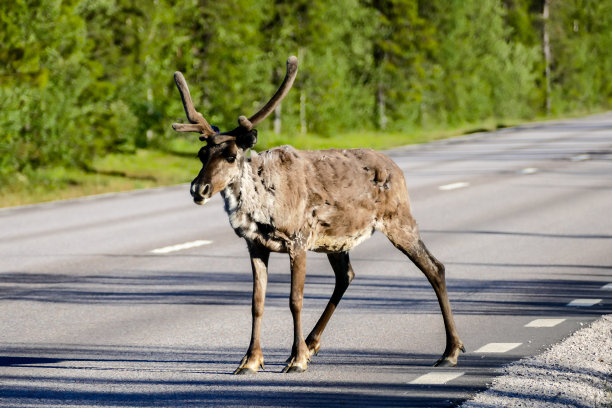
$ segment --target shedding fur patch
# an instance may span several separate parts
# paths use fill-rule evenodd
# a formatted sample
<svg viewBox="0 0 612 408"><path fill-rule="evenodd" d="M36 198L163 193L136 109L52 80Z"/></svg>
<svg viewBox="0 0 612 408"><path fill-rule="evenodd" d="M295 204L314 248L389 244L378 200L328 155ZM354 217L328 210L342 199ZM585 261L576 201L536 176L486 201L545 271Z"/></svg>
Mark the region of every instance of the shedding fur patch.
<svg viewBox="0 0 612 408"><path fill-rule="evenodd" d="M273 251L289 252L295 249L304 249L326 253L348 251L367 239L395 216L409 214L409 207L407 193L401 170L386 156L371 150L347 150L297 151L287 145L257 154L252 154L250 159L242 162L233 181L222 192L230 223L236 234L254 243L262 245Z"/></svg>
<svg viewBox="0 0 612 408"><path fill-rule="evenodd" d="M274 204L274 197L265 193L264 189L256 187L258 177L253 175L253 171L249 163L245 160L239 180L235 183L227 186L222 193L225 203L225 209L229 217L230 224L238 236L245 238L251 241L263 244L274 250L282 250L282 245L272 239L271 233L274 229L271 214L271 210Z"/></svg>
<svg viewBox="0 0 612 408"><path fill-rule="evenodd" d="M348 251L372 236L374 230L373 228L369 228L349 236L337 236L323 235L314 238L308 249L315 252L341 252Z"/></svg>

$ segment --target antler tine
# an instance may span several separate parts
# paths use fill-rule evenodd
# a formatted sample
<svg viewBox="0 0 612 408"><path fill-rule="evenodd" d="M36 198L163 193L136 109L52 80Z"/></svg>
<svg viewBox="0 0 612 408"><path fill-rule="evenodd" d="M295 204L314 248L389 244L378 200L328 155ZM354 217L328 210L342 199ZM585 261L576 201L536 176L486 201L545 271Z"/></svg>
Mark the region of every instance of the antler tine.
<svg viewBox="0 0 612 408"><path fill-rule="evenodd" d="M250 130L268 116L272 112L288 93L292 86L297 74L298 66L298 57L292 56L287 59L287 69L285 78L279 88L271 99L256 113L247 119L245 116L240 116L238 120L240 127Z"/></svg>
<svg viewBox="0 0 612 408"><path fill-rule="evenodd" d="M181 97L187 118L191 124L184 124L176 123L172 126L175 131L184 132L194 132L201 133L201 138L207 139L206 138L217 133L208 123L201 113L197 112L194 107L187 84L184 77L181 72L177 71L174 75L174 78Z"/></svg>

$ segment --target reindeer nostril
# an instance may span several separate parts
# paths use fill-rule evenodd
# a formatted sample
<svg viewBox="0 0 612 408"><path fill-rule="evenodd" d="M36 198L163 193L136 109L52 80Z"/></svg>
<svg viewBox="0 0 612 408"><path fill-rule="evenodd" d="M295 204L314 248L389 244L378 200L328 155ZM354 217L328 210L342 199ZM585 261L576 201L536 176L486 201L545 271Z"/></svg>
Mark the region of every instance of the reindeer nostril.
<svg viewBox="0 0 612 408"><path fill-rule="evenodd" d="M205 186L199 186L200 194L200 196L205 197L203 198L207 197L210 191L210 185L208 184L203 185Z"/></svg>
<svg viewBox="0 0 612 408"><path fill-rule="evenodd" d="M211 193L211 188L210 184L206 184L202 185L194 182L191 186L190 192L194 200L198 203L202 202L207 199Z"/></svg>

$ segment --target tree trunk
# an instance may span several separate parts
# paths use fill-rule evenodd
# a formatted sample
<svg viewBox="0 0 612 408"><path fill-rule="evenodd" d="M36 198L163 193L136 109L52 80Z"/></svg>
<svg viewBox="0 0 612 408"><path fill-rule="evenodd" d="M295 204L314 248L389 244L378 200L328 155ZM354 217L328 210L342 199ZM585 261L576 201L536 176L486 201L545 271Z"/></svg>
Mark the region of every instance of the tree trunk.
<svg viewBox="0 0 612 408"><path fill-rule="evenodd" d="M280 134L282 129L280 128L282 127L281 114L282 113L281 108L282 104L279 104L274 110L274 118L273 123L274 133L278 135Z"/></svg>
<svg viewBox="0 0 612 408"><path fill-rule="evenodd" d="M387 125L387 118L385 110L386 106L385 104L385 100L384 87L382 83L379 83L377 87L377 91L376 95L378 123L379 129L385 130Z"/></svg>
<svg viewBox="0 0 612 408"><path fill-rule="evenodd" d="M306 91L304 85L300 89L300 130L301 134L306 134L308 126L307 127L306 108ZM303 67L304 63L304 49L300 47L298 50L298 59Z"/></svg>
<svg viewBox="0 0 612 408"><path fill-rule="evenodd" d="M543 19L543 51L545 63L545 106L546 114L550 114L551 110L551 57L548 21L549 19L549 10L550 0L544 0L542 17Z"/></svg>

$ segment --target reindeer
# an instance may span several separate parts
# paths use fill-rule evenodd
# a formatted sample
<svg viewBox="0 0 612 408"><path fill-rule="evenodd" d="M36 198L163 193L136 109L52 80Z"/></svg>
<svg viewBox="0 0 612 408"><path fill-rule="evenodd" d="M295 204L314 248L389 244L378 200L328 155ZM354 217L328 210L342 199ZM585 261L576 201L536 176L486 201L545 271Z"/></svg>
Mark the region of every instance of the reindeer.
<svg viewBox="0 0 612 408"><path fill-rule="evenodd" d="M257 143L257 130L253 128L270 114L290 90L297 73L298 59L294 55L287 60L287 73L279 89L265 106L251 117L240 116L236 129L222 133L210 125L194 107L185 79L179 71L174 74L189 124L173 124L174 130L181 132L197 132L206 145L197 153L203 167L191 184L190 192L196 204L202 205L219 192L223 198L230 223L236 234L246 240L251 261L253 279L251 340L247 351L234 374L253 374L265 365L260 344L260 330L266 292L268 259L271 251L289 254L291 272L290 301L294 332L292 351L282 372L291 373L305 371L312 356L318 354L324 329L354 276L348 252L379 230L424 273L435 291L442 312L446 335L446 349L434 366L456 366L460 350L465 351L455 326L446 288L444 266L427 249L420 237L417 224L411 213L407 190L402 171L389 157L376 151L366 149L299 151L290 146L283 146L247 157L247 151ZM335 275L335 287L326 308L307 338L303 337L301 318L307 251L326 253Z"/></svg>

